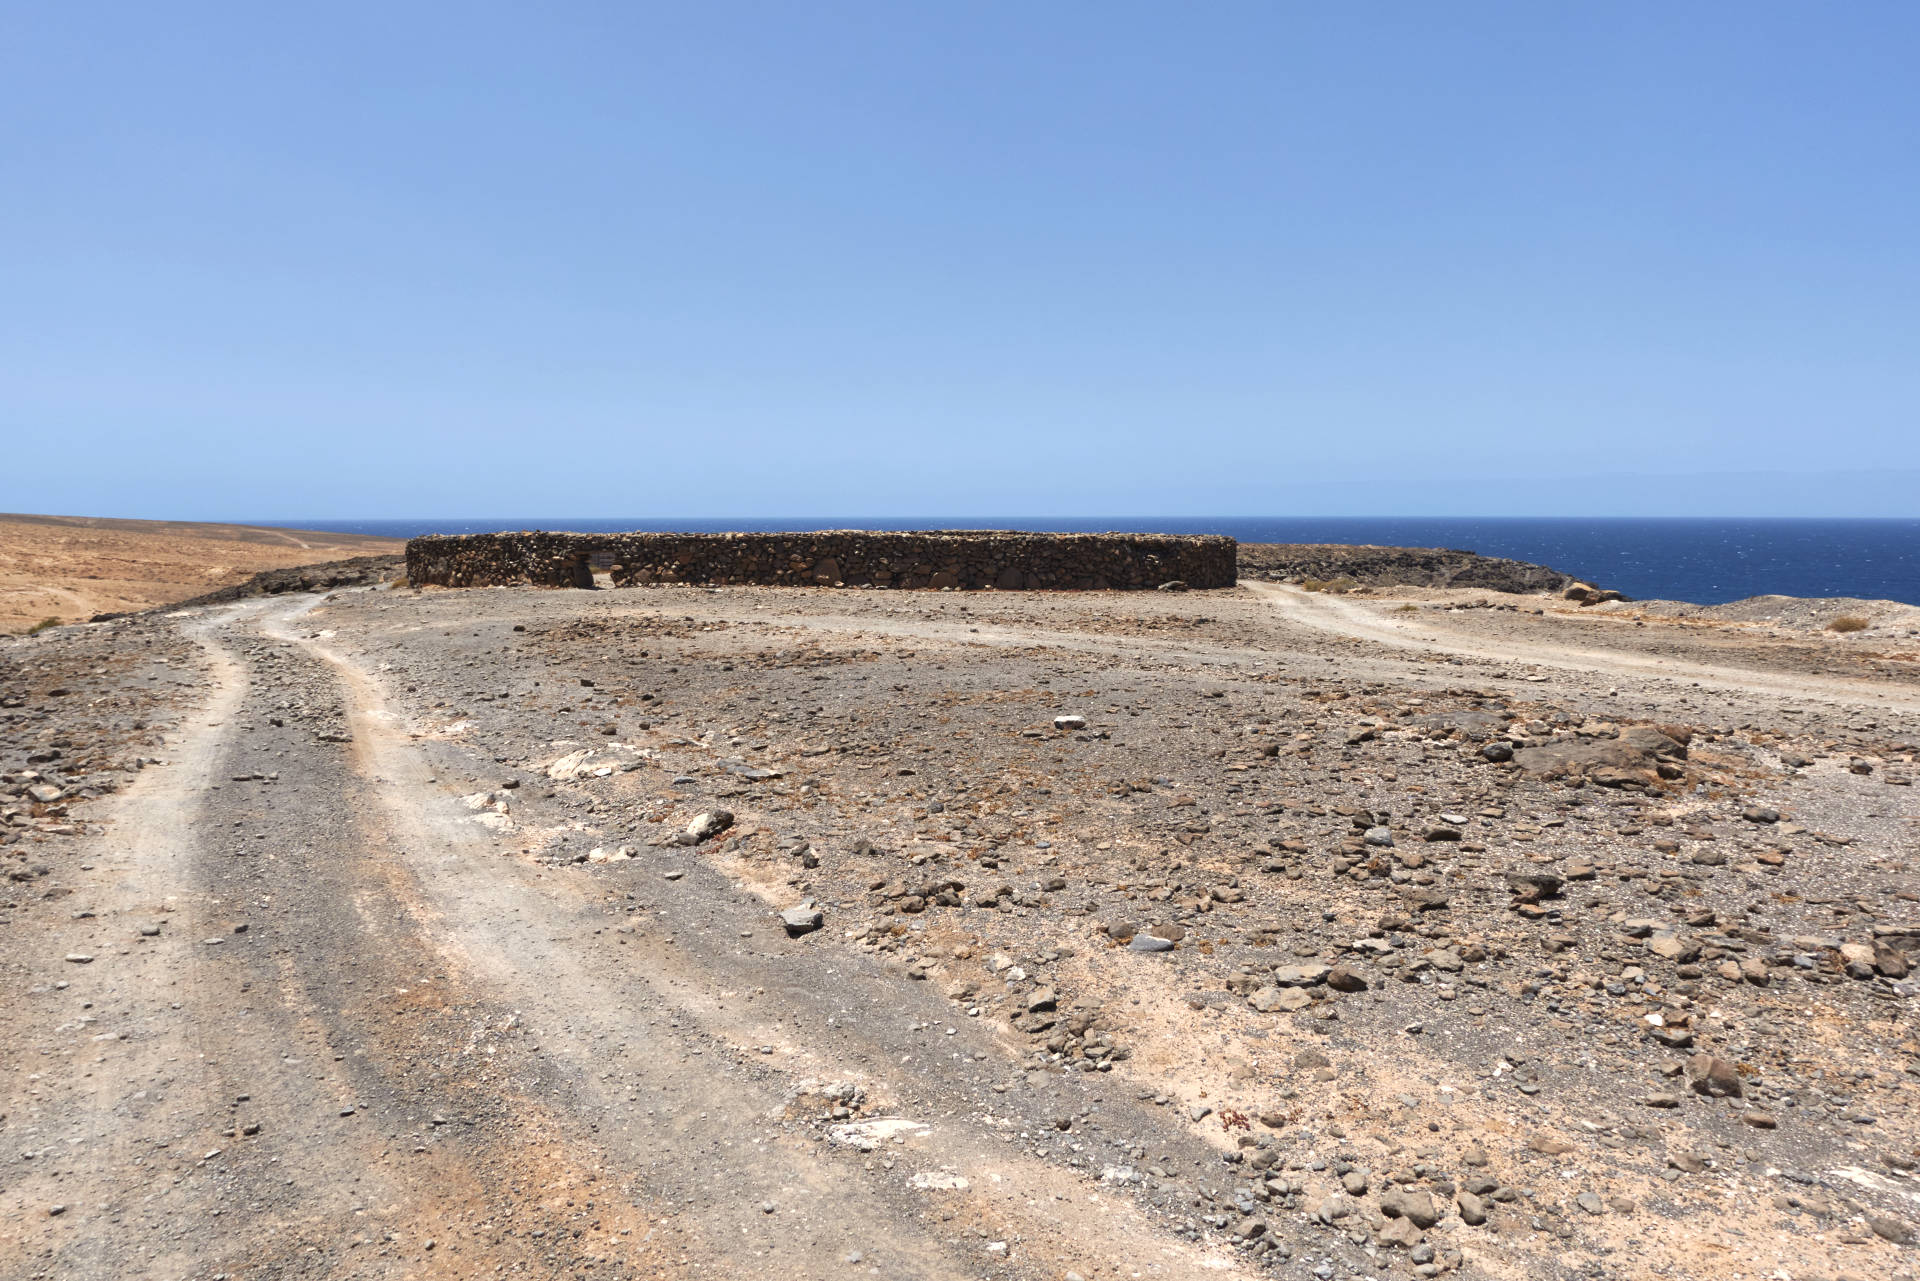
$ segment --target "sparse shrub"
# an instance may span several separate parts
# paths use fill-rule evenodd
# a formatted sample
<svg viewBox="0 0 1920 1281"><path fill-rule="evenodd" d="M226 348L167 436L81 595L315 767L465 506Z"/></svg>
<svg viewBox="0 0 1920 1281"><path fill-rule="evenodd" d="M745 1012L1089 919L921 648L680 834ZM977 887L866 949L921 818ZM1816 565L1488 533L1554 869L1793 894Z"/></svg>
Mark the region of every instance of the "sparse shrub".
<svg viewBox="0 0 1920 1281"><path fill-rule="evenodd" d="M47 617L31 627L26 634L31 635L36 635L48 629L62 625L62 620L57 617Z"/></svg>
<svg viewBox="0 0 1920 1281"><path fill-rule="evenodd" d="M1399 606L1394 612L1401 613L1415 613L1419 612L1419 606L1412 603L1407 603Z"/></svg>
<svg viewBox="0 0 1920 1281"><path fill-rule="evenodd" d="M1865 630L1871 626L1868 619L1857 616L1842 616L1834 619L1827 625L1829 630L1840 633L1850 633Z"/></svg>
<svg viewBox="0 0 1920 1281"><path fill-rule="evenodd" d="M1334 594L1346 594L1359 588L1360 584L1354 578L1342 576L1334 579L1322 579L1310 578L1302 580L1300 586L1306 591Z"/></svg>

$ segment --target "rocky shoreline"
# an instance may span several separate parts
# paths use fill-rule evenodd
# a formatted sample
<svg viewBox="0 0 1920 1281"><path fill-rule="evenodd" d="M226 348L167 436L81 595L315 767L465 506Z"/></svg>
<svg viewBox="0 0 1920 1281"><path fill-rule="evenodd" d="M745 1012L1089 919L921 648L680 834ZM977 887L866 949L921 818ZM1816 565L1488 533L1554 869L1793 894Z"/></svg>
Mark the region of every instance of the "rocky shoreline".
<svg viewBox="0 0 1920 1281"><path fill-rule="evenodd" d="M1559 593L1581 582L1571 575L1540 565L1453 549L1396 547L1350 544L1241 544L1237 558L1242 575L1277 580L1350 581L1368 587L1411 586L1448 588L1459 587L1519 594Z"/></svg>

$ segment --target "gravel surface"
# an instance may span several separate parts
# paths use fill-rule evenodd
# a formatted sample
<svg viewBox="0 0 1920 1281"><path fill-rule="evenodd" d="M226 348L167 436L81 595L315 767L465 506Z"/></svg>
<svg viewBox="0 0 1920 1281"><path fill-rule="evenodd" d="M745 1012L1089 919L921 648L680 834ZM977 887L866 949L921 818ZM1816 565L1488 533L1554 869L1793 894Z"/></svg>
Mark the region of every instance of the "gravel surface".
<svg viewBox="0 0 1920 1281"><path fill-rule="evenodd" d="M0 1133L0 1277L446 1276L1329 1277L1911 1276L1916 1197L1920 880L1914 873L1920 662L1868 631L1828 640L1458 590L1337 598L1267 584L1174 596L747 589L349 591L247 600L0 641L0 986L6 1089Z"/></svg>

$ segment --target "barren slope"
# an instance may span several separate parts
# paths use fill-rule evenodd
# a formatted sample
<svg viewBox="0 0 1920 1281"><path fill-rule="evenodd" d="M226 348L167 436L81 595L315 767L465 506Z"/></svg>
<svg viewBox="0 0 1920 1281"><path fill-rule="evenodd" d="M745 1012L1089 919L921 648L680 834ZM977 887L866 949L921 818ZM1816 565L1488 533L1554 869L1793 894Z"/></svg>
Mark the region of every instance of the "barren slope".
<svg viewBox="0 0 1920 1281"><path fill-rule="evenodd" d="M263 527L202 523L0 514L0 633L22 631L49 618L71 623L102 613L129 612L189 598L243 580L258 571L362 556L398 554L405 545L398 540Z"/></svg>

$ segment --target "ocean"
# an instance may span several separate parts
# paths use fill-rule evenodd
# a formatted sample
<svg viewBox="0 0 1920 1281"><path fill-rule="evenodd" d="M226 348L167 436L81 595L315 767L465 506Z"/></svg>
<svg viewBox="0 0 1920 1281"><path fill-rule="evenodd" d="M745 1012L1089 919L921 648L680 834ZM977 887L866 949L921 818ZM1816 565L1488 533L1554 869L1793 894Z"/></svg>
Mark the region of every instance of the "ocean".
<svg viewBox="0 0 1920 1281"><path fill-rule="evenodd" d="M1452 548L1543 564L1631 596L1715 604L1762 594L1890 599L1920 605L1920 520L1653 518L1401 518L1331 517L947 518L919 520L850 517L827 519L736 518L695 520L546 518L258 522L287 527L404 537L428 533L469 533L509 529L710 531L848 529L1006 529L1224 534L1245 542L1346 543Z"/></svg>

